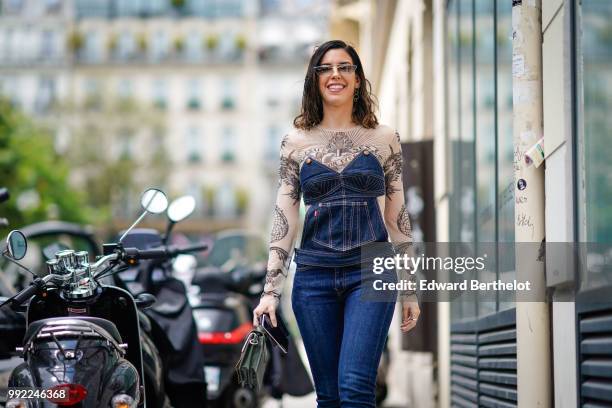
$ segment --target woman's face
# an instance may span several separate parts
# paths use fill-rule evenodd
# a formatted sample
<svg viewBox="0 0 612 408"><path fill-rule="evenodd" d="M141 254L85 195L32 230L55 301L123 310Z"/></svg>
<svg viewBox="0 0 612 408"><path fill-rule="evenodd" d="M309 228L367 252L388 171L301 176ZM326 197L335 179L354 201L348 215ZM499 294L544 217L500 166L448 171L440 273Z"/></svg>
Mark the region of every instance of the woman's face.
<svg viewBox="0 0 612 408"><path fill-rule="evenodd" d="M325 53L319 65L330 67L333 69L317 73L319 90L323 100L323 103L334 106L351 105L354 95L355 89L360 86L359 79L354 70L348 70L346 68L340 68L344 65L353 65L354 63L348 53L343 49L331 49Z"/></svg>

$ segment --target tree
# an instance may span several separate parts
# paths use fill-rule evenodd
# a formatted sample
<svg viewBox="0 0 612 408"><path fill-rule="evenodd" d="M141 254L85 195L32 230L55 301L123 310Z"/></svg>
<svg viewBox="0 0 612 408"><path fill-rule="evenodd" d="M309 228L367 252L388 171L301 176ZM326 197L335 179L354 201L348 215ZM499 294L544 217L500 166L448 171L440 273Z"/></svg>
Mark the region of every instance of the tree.
<svg viewBox="0 0 612 408"><path fill-rule="evenodd" d="M0 207L1 214L8 219L13 228L53 218L75 222L86 222L87 218L82 196L68 185L69 168L67 162L55 151L53 136L45 130L35 125L26 117L16 110L5 100L0 100L0 173L2 177L0 183L10 191L11 199Z"/></svg>

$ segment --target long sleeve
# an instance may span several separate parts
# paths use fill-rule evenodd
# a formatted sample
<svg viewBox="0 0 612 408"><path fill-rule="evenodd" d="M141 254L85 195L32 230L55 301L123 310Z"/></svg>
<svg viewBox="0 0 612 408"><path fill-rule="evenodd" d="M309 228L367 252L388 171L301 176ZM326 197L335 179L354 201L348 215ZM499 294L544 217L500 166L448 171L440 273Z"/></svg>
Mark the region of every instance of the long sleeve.
<svg viewBox="0 0 612 408"><path fill-rule="evenodd" d="M408 211L405 204L402 176L402 168L403 164L402 153L399 135L396 131L389 141L390 152L383 165L385 176L385 196L384 219L391 242L395 249L396 253L413 256L413 240ZM399 279L406 280L415 281L414 271L410 271L403 269L398 269ZM400 298L404 299L414 294L416 292L407 290L400 292Z"/></svg>
<svg viewBox="0 0 612 408"><path fill-rule="evenodd" d="M280 298L285 279L288 273L288 268L298 226L300 198L299 163L295 157L295 150L289 134L283 138L280 151L279 182L276 201L273 214L273 222L270 237L269 255L267 266L267 271L263 294L269 294Z"/></svg>

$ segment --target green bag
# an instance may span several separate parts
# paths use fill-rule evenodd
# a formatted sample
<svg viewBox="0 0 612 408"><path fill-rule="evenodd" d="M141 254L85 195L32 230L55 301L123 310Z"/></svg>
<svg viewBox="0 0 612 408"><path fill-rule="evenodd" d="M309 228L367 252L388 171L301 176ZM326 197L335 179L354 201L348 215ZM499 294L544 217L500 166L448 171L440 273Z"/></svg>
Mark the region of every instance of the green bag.
<svg viewBox="0 0 612 408"><path fill-rule="evenodd" d="M264 374L266 370L269 354L265 334L260 327L256 327L248 335L242 348L240 359L235 367L239 383L243 386L259 391L262 387Z"/></svg>

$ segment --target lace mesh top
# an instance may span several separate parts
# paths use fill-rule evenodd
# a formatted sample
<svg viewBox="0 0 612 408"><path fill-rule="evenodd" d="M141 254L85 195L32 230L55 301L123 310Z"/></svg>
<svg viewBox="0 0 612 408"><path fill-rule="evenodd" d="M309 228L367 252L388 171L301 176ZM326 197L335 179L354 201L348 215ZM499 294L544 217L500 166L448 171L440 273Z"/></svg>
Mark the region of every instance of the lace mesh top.
<svg viewBox="0 0 612 408"><path fill-rule="evenodd" d="M295 237L298 230L299 206L301 197L300 174L301 168L307 160L316 160L333 171L340 172L365 150L374 155L379 161L384 172L385 186L385 194L377 197L389 238L394 245L404 251L408 251L412 240L412 234L407 210L405 205L402 181L402 158L399 134L390 127L381 125L374 129L369 129L359 126L341 130L326 129L319 127L308 130L294 129L282 139L280 153L279 182L270 241L270 247L264 293L280 296L293 249Z"/></svg>

